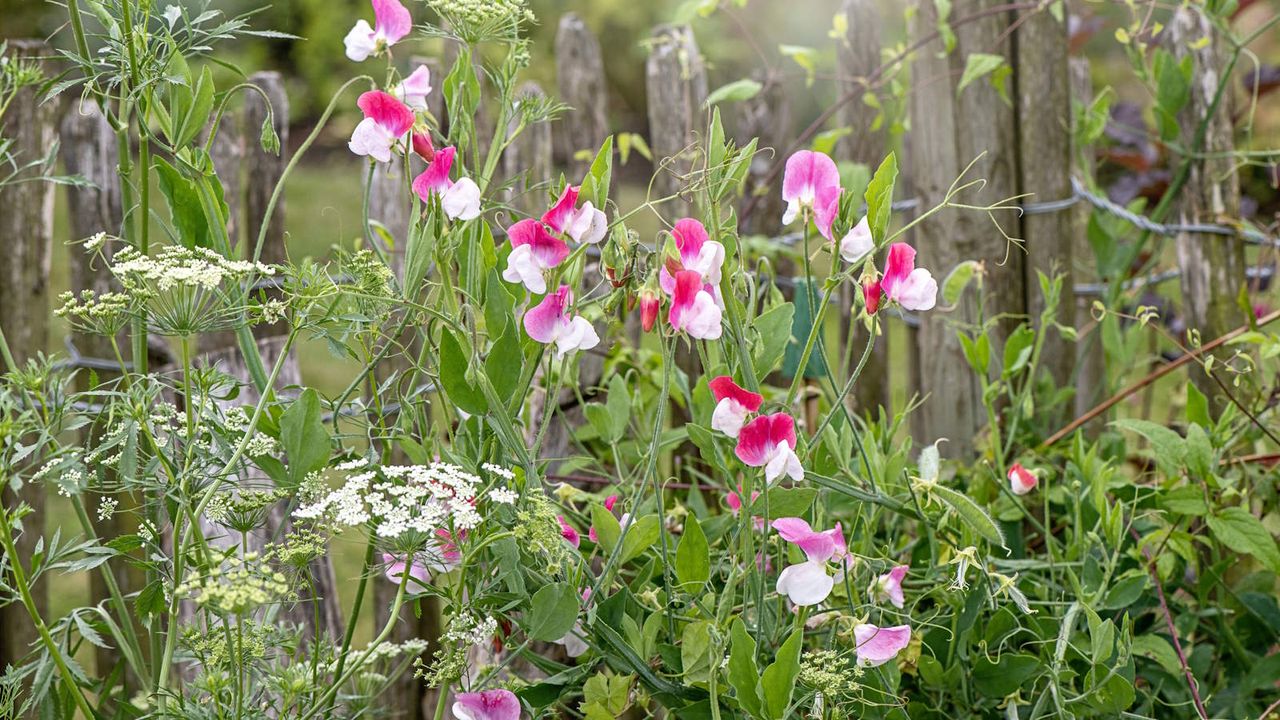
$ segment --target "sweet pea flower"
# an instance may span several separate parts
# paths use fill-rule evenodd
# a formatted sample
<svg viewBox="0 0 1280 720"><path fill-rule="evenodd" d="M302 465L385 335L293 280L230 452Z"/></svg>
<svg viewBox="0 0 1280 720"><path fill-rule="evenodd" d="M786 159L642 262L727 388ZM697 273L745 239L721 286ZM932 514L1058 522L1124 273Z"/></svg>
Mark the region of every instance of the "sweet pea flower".
<svg viewBox="0 0 1280 720"><path fill-rule="evenodd" d="M432 89L429 68L424 65L420 65L399 84L392 92L409 107L415 110L426 111L428 107L426 100Z"/></svg>
<svg viewBox="0 0 1280 720"><path fill-rule="evenodd" d="M382 553L382 561L386 566L385 575L388 580L400 585L407 567L410 578L407 583L407 589L413 590L426 585L430 582L430 574L425 564L417 561L407 562L406 556L397 556L387 553Z"/></svg>
<svg viewBox="0 0 1280 720"><path fill-rule="evenodd" d="M530 293L543 294L547 289L544 272L557 266L569 256L571 250L563 241L551 235L544 224L530 217L513 224L507 231L513 249L507 260L507 265L502 277L509 282L522 284Z"/></svg>
<svg viewBox="0 0 1280 720"><path fill-rule="evenodd" d="M868 276L863 279L862 283L862 287L866 312L870 315L874 315L878 311L883 292L880 283L876 278Z"/></svg>
<svg viewBox="0 0 1280 720"><path fill-rule="evenodd" d="M722 332L722 312L711 293L705 290L701 275L695 270L682 270L676 273L672 304L668 316L669 323L674 330L687 332L691 337L706 340L718 339Z"/></svg>
<svg viewBox="0 0 1280 720"><path fill-rule="evenodd" d="M874 242L867 217L865 215L840 241L839 249L841 257L848 263L855 264L875 250Z"/></svg>
<svg viewBox="0 0 1280 720"><path fill-rule="evenodd" d="M880 575L872 584L868 593L878 602L889 601L895 608L903 609L905 600L902 587L902 581L909 570L909 566L902 565L893 567L888 573Z"/></svg>
<svg viewBox="0 0 1280 720"><path fill-rule="evenodd" d="M839 173L835 163L830 157L822 153L805 150L794 153L788 158L785 168L783 184L783 200L788 203L782 222L788 226L804 214L811 215L822 236L831 240L831 227L838 210L839 198L841 191Z"/></svg>
<svg viewBox="0 0 1280 720"><path fill-rule="evenodd" d="M857 643L856 652L858 664L865 667L877 667L893 659L910 643L911 633L909 625L881 628L865 622L854 627L855 639Z"/></svg>
<svg viewBox="0 0 1280 720"><path fill-rule="evenodd" d="M375 19L374 27L370 27L367 21L363 19L357 21L344 40L347 57L352 61L361 62L382 50L390 47L410 33L412 29L412 18L410 12L397 0L372 0Z"/></svg>
<svg viewBox="0 0 1280 720"><path fill-rule="evenodd" d="M660 308L660 302L656 293L646 288L641 293L639 302L641 319L641 325L643 332L648 332L652 331L658 316Z"/></svg>
<svg viewBox="0 0 1280 720"><path fill-rule="evenodd" d="M742 491L741 485L736 492L729 492L725 498L725 502L734 516L738 515L743 506ZM758 516L752 516L753 527L758 531L764 529L765 525L765 518ZM758 491L753 491L750 496L750 500L753 505L760 495Z"/></svg>
<svg viewBox="0 0 1280 720"><path fill-rule="evenodd" d="M429 163L435 158L436 152L429 133L423 132L414 132L411 137L411 144L414 152L419 155L422 159Z"/></svg>
<svg viewBox="0 0 1280 720"><path fill-rule="evenodd" d="M580 536L577 530L567 522L563 515L557 517L559 521L561 536L576 549L580 546Z"/></svg>
<svg viewBox="0 0 1280 720"><path fill-rule="evenodd" d="M1038 478L1035 472L1027 469L1019 463L1015 463L1009 468L1008 475L1008 479L1013 493L1020 496L1028 494L1036 488L1038 483Z"/></svg>
<svg viewBox="0 0 1280 720"><path fill-rule="evenodd" d="M591 323L579 315L571 318L566 315L566 310L573 300L572 292L568 286L562 285L556 292L549 294L536 306L524 313L523 324L529 336L536 341L545 344L555 344L557 358L576 350L585 350L595 347L599 342L599 338Z"/></svg>
<svg viewBox="0 0 1280 720"><path fill-rule="evenodd" d="M803 480L804 472L799 459L795 453L796 437L793 419L784 412L757 417L741 429L735 453L742 462L751 467L764 467L766 480L770 485L784 474L798 482Z"/></svg>
<svg viewBox="0 0 1280 720"><path fill-rule="evenodd" d="M721 270L725 257L725 249L719 241L710 240L703 223L690 217L676 221L671 233L680 255L680 265L683 270L698 272L704 284L704 288L714 298L721 279ZM676 281L670 271L664 266L659 273L659 283L666 294L674 294Z"/></svg>
<svg viewBox="0 0 1280 720"><path fill-rule="evenodd" d="M763 396L757 393L747 391L736 384L730 376L719 376L709 382L710 391L718 402L712 417L712 427L733 438L737 438L749 414L758 411L763 401Z"/></svg>
<svg viewBox="0 0 1280 720"><path fill-rule="evenodd" d="M455 147L445 147L438 151L426 169L413 180L412 188L425 203L432 194L440 195L442 210L452 219L464 221L474 219L480 215L480 190L472 180L464 177L455 183L449 177L456 151Z"/></svg>
<svg viewBox="0 0 1280 720"><path fill-rule="evenodd" d="M831 530L816 532L801 518L792 517L775 520L772 526L784 540L797 546L806 555L807 561L786 567L779 575L776 586L777 592L788 596L791 602L798 606L810 606L819 604L829 596L837 578L841 576L851 560L839 523ZM833 577L827 573L827 562L833 559L841 562L842 566Z"/></svg>
<svg viewBox="0 0 1280 720"><path fill-rule="evenodd" d="M357 103L365 118L357 125L349 142L349 149L356 155L371 157L378 162L390 162L392 148L412 129L414 118L412 111L393 95L380 91L370 91L362 94Z"/></svg>
<svg viewBox="0 0 1280 720"><path fill-rule="evenodd" d="M460 720L518 720L521 716L521 706L519 700L511 691L504 689L494 689L480 692L456 694L452 709L453 715Z"/></svg>
<svg viewBox="0 0 1280 720"><path fill-rule="evenodd" d="M602 240L607 230L608 223L604 212L594 207L590 201L585 202L581 208L576 207L581 186L566 186L556 204L542 216L542 222L558 233L567 234L576 242L587 244L595 244Z"/></svg>
<svg viewBox="0 0 1280 720"><path fill-rule="evenodd" d="M888 300L897 303L907 310L926 311L935 307L938 288L937 283L927 269L914 267L916 252L911 246L905 243L894 243L889 249L884 276L880 281L880 286Z"/></svg>

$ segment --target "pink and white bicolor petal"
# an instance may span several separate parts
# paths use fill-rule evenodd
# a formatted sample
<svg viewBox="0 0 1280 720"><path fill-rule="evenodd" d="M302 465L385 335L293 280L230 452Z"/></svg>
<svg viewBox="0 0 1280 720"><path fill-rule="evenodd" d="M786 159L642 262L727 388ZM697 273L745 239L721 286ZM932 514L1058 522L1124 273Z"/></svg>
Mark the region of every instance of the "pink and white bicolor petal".
<svg viewBox="0 0 1280 720"><path fill-rule="evenodd" d="M749 415L758 410L763 401L763 396L748 391L735 384L730 376L720 376L710 381L709 386L717 402L712 418L712 427L731 437L736 438Z"/></svg>
<svg viewBox="0 0 1280 720"><path fill-rule="evenodd" d="M864 667L876 667L892 660L909 644L911 636L910 626L906 625L884 628L865 623L854 626L857 662Z"/></svg>
<svg viewBox="0 0 1280 720"><path fill-rule="evenodd" d="M784 412L758 417L743 427L739 435L735 453L740 460L749 466L766 468L766 479L770 482L785 474L797 480L803 479L803 470L795 453L796 438L793 419Z"/></svg>
<svg viewBox="0 0 1280 720"><path fill-rule="evenodd" d="M345 52L349 59L356 62L361 62L385 48L395 44L412 31L412 17L408 10L397 0L372 0L375 22L372 28L365 19L358 20L344 39Z"/></svg>
<svg viewBox="0 0 1280 720"><path fill-rule="evenodd" d="M412 111L392 95L381 91L370 91L361 95L357 103L365 117L354 130L348 148L357 155L371 157L380 162L390 162L392 149L401 138L409 132L413 124L413 116Z"/></svg>
<svg viewBox="0 0 1280 720"><path fill-rule="evenodd" d="M420 65L396 87L395 94L409 107L415 110L424 111L428 109L426 99L432 90L429 67Z"/></svg>
<svg viewBox="0 0 1280 720"><path fill-rule="evenodd" d="M704 290L701 276L697 271L683 270L676 273L672 304L668 316L669 322L674 330L687 332L692 337L705 340L719 339L722 332L722 312L712 295Z"/></svg>
<svg viewBox="0 0 1280 720"><path fill-rule="evenodd" d="M1038 477L1035 472L1027 469L1019 463L1014 463L1010 468L1008 472L1008 479L1013 493L1020 496L1025 495L1033 491L1038 486Z"/></svg>
<svg viewBox="0 0 1280 720"><path fill-rule="evenodd" d="M594 207L591 202L587 201L574 214L565 232L576 242L587 244L594 244L600 242L604 238L608 228L608 221L604 212Z"/></svg>
<svg viewBox="0 0 1280 720"><path fill-rule="evenodd" d="M938 287L935 280L927 269L913 267L916 251L905 243L895 243L890 247L884 276L880 283L887 298L906 309L916 311L927 311L935 306Z"/></svg>
<svg viewBox="0 0 1280 720"><path fill-rule="evenodd" d="M779 594L786 595L795 606L811 606L819 604L829 596L834 586L834 578L827 573L825 564L811 561L789 566L782 571L777 580L776 589Z"/></svg>
<svg viewBox="0 0 1280 720"><path fill-rule="evenodd" d="M887 573L881 575L873 582L870 593L877 602L889 602L895 607L901 610L904 606L905 599L902 587L902 582L909 570L909 566L901 565L893 568Z"/></svg>
<svg viewBox="0 0 1280 720"><path fill-rule="evenodd" d="M867 217L864 216L840 241L839 251L842 259L851 264L857 263L874 251L875 246Z"/></svg>
<svg viewBox="0 0 1280 720"><path fill-rule="evenodd" d="M504 279L510 282L523 284L530 292L538 294L546 292L544 272L557 266L571 253L568 246L561 240L551 235L543 223L530 217L512 225L508 230L508 236L513 247L503 274Z"/></svg>
<svg viewBox="0 0 1280 720"><path fill-rule="evenodd" d="M839 172L833 160L825 154L802 149L788 158L785 168L783 184L783 200L788 203L783 219L783 224L792 224L805 208L834 216L830 209L834 198L837 203L840 185ZM830 221L826 224L829 232Z"/></svg>
<svg viewBox="0 0 1280 720"><path fill-rule="evenodd" d="M555 205L542 216L542 221L555 232L562 233L568 228L576 213L576 206L581 186L574 186L568 185L563 190Z"/></svg>
<svg viewBox="0 0 1280 720"><path fill-rule="evenodd" d="M521 716L521 706L519 700L511 691L504 689L494 689L478 692L457 694L452 709L453 715L460 720L518 720Z"/></svg>
<svg viewBox="0 0 1280 720"><path fill-rule="evenodd" d="M557 357L561 357L571 351L591 349L599 343L599 338L590 322L581 317L568 318L564 310L572 301L572 293L568 287L562 285L556 292L549 294L536 306L525 312L523 323L529 336L536 341L545 344L555 344Z"/></svg>

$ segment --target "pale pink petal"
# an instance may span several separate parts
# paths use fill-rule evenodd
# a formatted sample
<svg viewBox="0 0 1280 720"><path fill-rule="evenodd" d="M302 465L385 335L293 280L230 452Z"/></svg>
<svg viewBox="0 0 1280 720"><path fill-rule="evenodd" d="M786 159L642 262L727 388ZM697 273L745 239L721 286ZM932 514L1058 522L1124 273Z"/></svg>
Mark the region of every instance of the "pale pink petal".
<svg viewBox="0 0 1280 720"><path fill-rule="evenodd" d="M714 340L720 338L722 333L722 311L711 294L701 289L696 295L693 305L685 314L682 328L692 337L704 340Z"/></svg>
<svg viewBox="0 0 1280 720"><path fill-rule="evenodd" d="M704 244L696 255L691 258L684 260L685 269L698 272L706 283L713 285L718 285L721 278L721 270L725 257L725 249L721 243L714 241L709 241Z"/></svg>
<svg viewBox="0 0 1280 720"><path fill-rule="evenodd" d="M918 311L928 311L935 307L938 290L938 286L936 281L928 270L923 268L915 268L897 288L896 296L891 298L907 310Z"/></svg>
<svg viewBox="0 0 1280 720"><path fill-rule="evenodd" d="M476 693L462 693L455 695L455 701L452 708L453 715L459 720L518 720L521 716L521 706L519 700L511 691L504 689L495 689Z"/></svg>
<svg viewBox="0 0 1280 720"><path fill-rule="evenodd" d="M389 45L396 43L412 31L412 17L409 11L397 0L372 0L375 17L375 28L377 33Z"/></svg>
<svg viewBox="0 0 1280 720"><path fill-rule="evenodd" d="M902 582L910 567L902 564L891 569L889 573L880 575L872 588L872 595L878 602L889 601L895 608L902 609L905 603L905 599L902 587Z"/></svg>
<svg viewBox="0 0 1280 720"><path fill-rule="evenodd" d="M522 245L514 249L507 258L507 265L502 274L503 279L508 282L521 284L530 292L534 294L542 294L546 292L546 282L543 269L533 256L532 246Z"/></svg>
<svg viewBox="0 0 1280 720"><path fill-rule="evenodd" d="M481 215L480 189L470 178L462 178L445 190L441 197L441 205L446 215L453 219L464 221L472 220Z"/></svg>
<svg viewBox="0 0 1280 720"><path fill-rule="evenodd" d="M771 484L784 475L797 482L802 481L804 477L803 468L798 457L792 449L784 441L777 444L770 460L766 465L765 474L766 483Z"/></svg>
<svg viewBox="0 0 1280 720"><path fill-rule="evenodd" d="M346 57L355 62L362 62L376 52L377 44L374 31L366 20L361 19L357 21L344 39Z"/></svg>
<svg viewBox="0 0 1280 720"><path fill-rule="evenodd" d="M815 202L814 213L814 223L823 237L829 240L833 240L831 229L839 210L839 204L841 188L837 185L819 189Z"/></svg>
<svg viewBox="0 0 1280 720"><path fill-rule="evenodd" d="M589 350L599 344L599 337L591 323L581 316L573 318L563 332L556 340L558 357L577 350Z"/></svg>
<svg viewBox="0 0 1280 720"><path fill-rule="evenodd" d="M833 160L826 154L803 150L795 153L788 158L785 168L783 184L783 199L788 202L799 200L803 203L812 204L817 198L820 191L839 185L839 172Z"/></svg>
<svg viewBox="0 0 1280 720"><path fill-rule="evenodd" d="M787 517L775 519L771 525L778 533L780 537L787 542L796 543L815 534L808 522L799 517Z"/></svg>
<svg viewBox="0 0 1280 720"><path fill-rule="evenodd" d="M871 253L874 249L874 243L867 218L864 216L855 227L850 230L841 240L839 249L841 257L850 264L857 263Z"/></svg>
<svg viewBox="0 0 1280 720"><path fill-rule="evenodd" d="M399 584L403 579L407 563L404 559L384 552L382 558L386 566L385 575L389 581ZM418 562L408 564L410 578L407 582L406 587L408 591L419 591L431 581L428 569Z"/></svg>
<svg viewBox="0 0 1280 720"><path fill-rule="evenodd" d="M356 155L370 157L379 162L390 162L392 155L391 150L397 139L371 118L366 118L357 125L349 142L349 149Z"/></svg>
<svg viewBox="0 0 1280 720"><path fill-rule="evenodd" d="M569 226L574 216L580 188L579 186L566 186L556 204L543 215L542 222L551 227L554 232L563 233Z"/></svg>
<svg viewBox="0 0 1280 720"><path fill-rule="evenodd" d="M568 303L568 286L562 286L559 290L546 296L538 305L525 312L523 319L523 324L528 334L533 340L545 344L554 342L558 335L563 332L567 323L564 314L565 307Z"/></svg>
<svg viewBox="0 0 1280 720"><path fill-rule="evenodd" d="M408 106L416 110L424 111L428 109L426 99L432 90L429 67L420 64L396 89L396 95Z"/></svg>
<svg viewBox="0 0 1280 720"><path fill-rule="evenodd" d="M854 633L857 644L856 653L859 664L868 667L879 666L895 658L900 651L906 648L910 641L910 627L906 625L884 628L865 623L855 626Z"/></svg>
<svg viewBox="0 0 1280 720"><path fill-rule="evenodd" d="M576 242L587 244L594 244L600 242L605 236L608 226L608 221L604 212L594 207L592 203L589 201L584 203L582 208L576 212L566 232Z"/></svg>
<svg viewBox="0 0 1280 720"><path fill-rule="evenodd" d="M812 562L806 562L787 567L779 575L776 586L777 592L788 597L792 603L798 606L811 606L819 604L829 596L834 586L834 579L827 573L823 564Z"/></svg>

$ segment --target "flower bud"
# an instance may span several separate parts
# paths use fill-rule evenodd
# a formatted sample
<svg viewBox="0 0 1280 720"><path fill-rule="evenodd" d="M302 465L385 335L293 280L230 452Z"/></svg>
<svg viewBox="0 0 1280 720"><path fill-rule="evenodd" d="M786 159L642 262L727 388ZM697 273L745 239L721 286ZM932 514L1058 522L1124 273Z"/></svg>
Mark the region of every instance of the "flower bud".
<svg viewBox="0 0 1280 720"><path fill-rule="evenodd" d="M874 315L878 310L881 301L882 289L879 281L871 276L868 276L863 279L862 284L865 305L868 315Z"/></svg>
<svg viewBox="0 0 1280 720"><path fill-rule="evenodd" d="M642 328L644 332L650 332L653 328L657 319L659 312L660 303L657 295L650 290L646 289L641 292L640 304L641 320Z"/></svg>
<svg viewBox="0 0 1280 720"><path fill-rule="evenodd" d="M434 159L436 152L429 134L425 132L414 132L412 135L412 146L415 153L416 153L426 161L430 162Z"/></svg>

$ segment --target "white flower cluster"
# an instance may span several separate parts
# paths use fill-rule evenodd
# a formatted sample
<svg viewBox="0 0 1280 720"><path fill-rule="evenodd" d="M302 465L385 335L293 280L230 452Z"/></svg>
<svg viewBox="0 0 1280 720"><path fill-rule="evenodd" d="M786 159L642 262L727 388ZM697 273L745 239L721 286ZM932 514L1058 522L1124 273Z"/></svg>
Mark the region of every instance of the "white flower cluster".
<svg viewBox="0 0 1280 720"><path fill-rule="evenodd" d="M227 280L240 280L252 274L273 275L276 271L273 267L259 263L230 260L207 248L187 248L180 246L164 246L154 257L143 254L129 248L123 249L116 255L112 270L126 285L139 284L155 288L161 291L168 291L181 286L203 289L209 291L216 290Z"/></svg>
<svg viewBox="0 0 1280 720"><path fill-rule="evenodd" d="M494 618L488 617L482 620L468 613L464 613L453 617L443 638L447 642L455 642L466 645L478 645L489 641L496 633L498 625Z"/></svg>
<svg viewBox="0 0 1280 720"><path fill-rule="evenodd" d="M352 461L341 464L338 469L351 473L340 488L323 494L314 502L301 507L293 513L296 518L317 520L326 519L348 527L370 523L378 537L392 541L407 535L430 535L443 528L457 534L475 528L483 520L476 508L478 495L483 483L481 478L456 465L444 463L371 467L363 461Z"/></svg>

